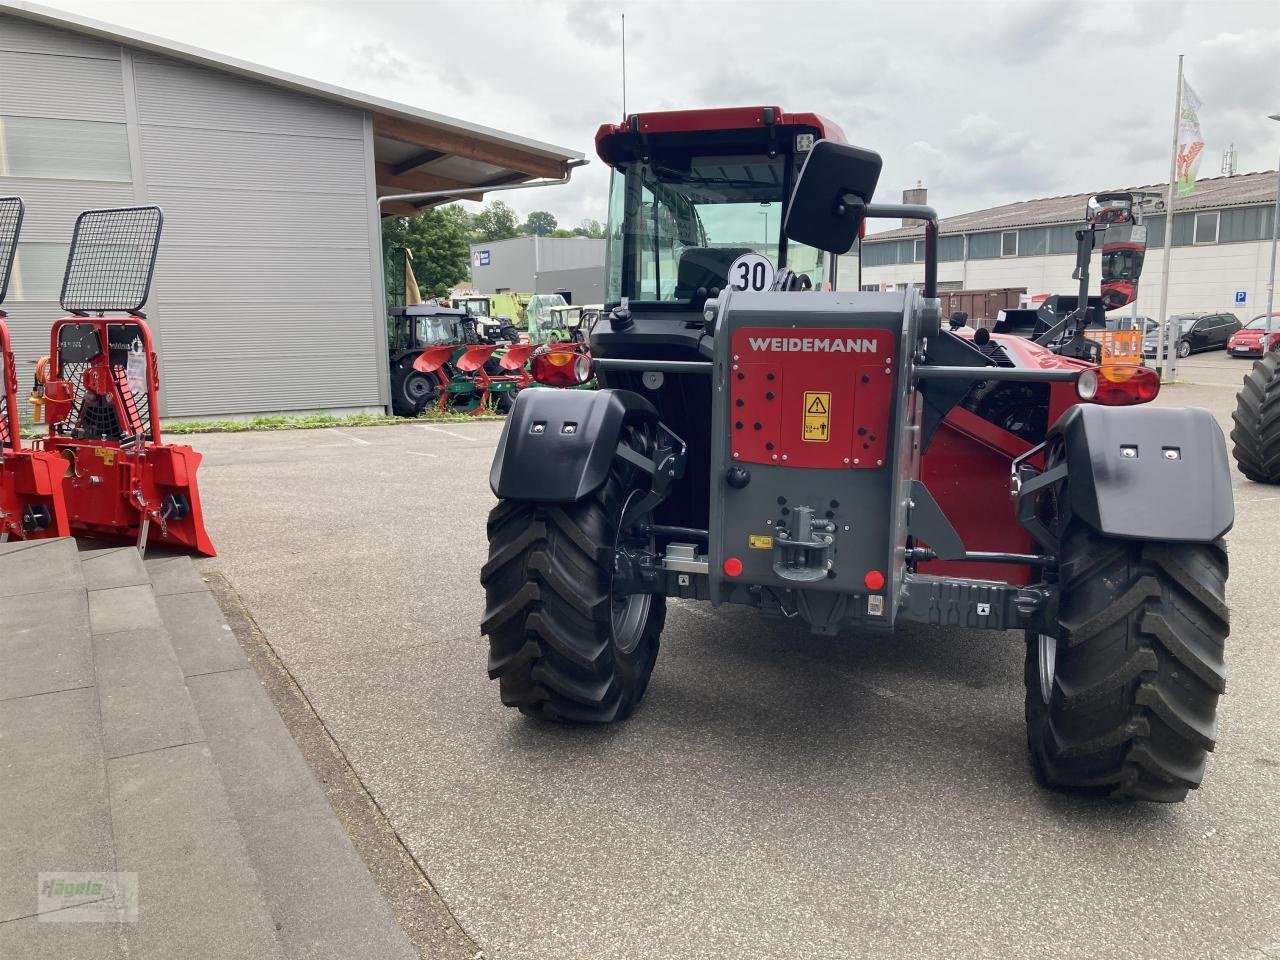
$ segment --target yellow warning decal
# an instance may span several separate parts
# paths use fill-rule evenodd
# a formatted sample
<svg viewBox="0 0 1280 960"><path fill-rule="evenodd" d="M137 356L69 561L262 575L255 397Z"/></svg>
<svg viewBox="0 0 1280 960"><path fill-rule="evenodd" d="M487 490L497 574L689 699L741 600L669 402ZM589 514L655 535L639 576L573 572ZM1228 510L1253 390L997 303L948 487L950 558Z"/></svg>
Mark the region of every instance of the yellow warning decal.
<svg viewBox="0 0 1280 960"><path fill-rule="evenodd" d="M773 537L766 535L749 535L749 548L754 549L772 549L773 545Z"/></svg>
<svg viewBox="0 0 1280 960"><path fill-rule="evenodd" d="M114 464L116 457L118 451L114 448L108 447L95 447L95 453L103 462L105 466L110 466Z"/></svg>
<svg viewBox="0 0 1280 960"><path fill-rule="evenodd" d="M831 392L804 392L803 440L807 442L829 442L831 397Z"/></svg>

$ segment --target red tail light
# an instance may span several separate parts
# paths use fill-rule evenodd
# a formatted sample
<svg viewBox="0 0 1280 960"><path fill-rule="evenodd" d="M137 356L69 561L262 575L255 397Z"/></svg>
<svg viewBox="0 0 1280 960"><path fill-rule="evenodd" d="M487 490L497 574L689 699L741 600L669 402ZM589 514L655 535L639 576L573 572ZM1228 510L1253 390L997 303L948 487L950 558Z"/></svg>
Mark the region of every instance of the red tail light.
<svg viewBox="0 0 1280 960"><path fill-rule="evenodd" d="M1161 381L1156 371L1147 367L1129 364L1109 364L1084 370L1077 381L1077 393L1082 401L1106 405L1133 405L1148 402L1158 395Z"/></svg>
<svg viewBox="0 0 1280 960"><path fill-rule="evenodd" d="M552 348L536 355L532 359L532 375L536 381L545 385L559 387L571 387L587 382L591 377L591 364L589 356L572 348Z"/></svg>

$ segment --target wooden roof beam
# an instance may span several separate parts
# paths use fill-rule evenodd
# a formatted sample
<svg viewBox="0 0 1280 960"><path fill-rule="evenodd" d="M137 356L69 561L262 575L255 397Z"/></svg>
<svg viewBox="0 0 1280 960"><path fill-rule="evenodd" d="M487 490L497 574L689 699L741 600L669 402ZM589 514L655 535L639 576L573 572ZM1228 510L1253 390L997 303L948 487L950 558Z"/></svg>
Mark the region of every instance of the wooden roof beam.
<svg viewBox="0 0 1280 960"><path fill-rule="evenodd" d="M466 134L429 127L423 124L375 113L373 117L373 131L376 136L411 144L427 150L442 152L544 178L559 178L565 175L565 162L494 143Z"/></svg>

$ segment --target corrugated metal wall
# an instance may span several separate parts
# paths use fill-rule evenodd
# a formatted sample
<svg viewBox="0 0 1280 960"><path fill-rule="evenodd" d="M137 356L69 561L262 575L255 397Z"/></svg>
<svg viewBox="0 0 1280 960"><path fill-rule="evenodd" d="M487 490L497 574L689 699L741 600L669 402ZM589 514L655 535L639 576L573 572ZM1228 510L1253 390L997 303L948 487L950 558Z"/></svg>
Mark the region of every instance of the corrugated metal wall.
<svg viewBox="0 0 1280 960"><path fill-rule="evenodd" d="M0 19L0 117L34 117L96 122L105 126L72 127L76 144L103 138L110 154L121 131L128 137L128 182L8 177L0 165L0 194L18 193L28 204L17 282L6 306L24 360L38 353L54 316L70 229L80 209L145 202L160 204L167 217L149 309L161 357L162 411L167 417L382 406L385 401L385 344L380 296L380 247L373 210L373 141L367 114L144 52L135 52L7 17ZM61 135L47 124L25 137Z"/></svg>
<svg viewBox="0 0 1280 960"><path fill-rule="evenodd" d="M165 236L155 282L154 309L161 325L167 416L381 405L378 352L371 317L378 315L370 281L371 264L380 264L380 251L370 250L368 200L372 162L363 113L159 57L141 54L132 58L145 195L166 210Z"/></svg>
<svg viewBox="0 0 1280 960"><path fill-rule="evenodd" d="M125 136L120 48L75 35L58 32L0 15L0 123L8 127L0 136L0 195L19 195L25 200L27 210L8 296L3 306L14 341L22 393L30 386L31 361L48 352L50 323L62 314L58 302L70 233L75 217L83 208L130 204L134 187L127 181L81 180L49 177L46 165L21 162L19 133L42 121L77 121L93 123L92 130L113 135L122 144ZM28 405L21 403L25 420L30 413Z"/></svg>

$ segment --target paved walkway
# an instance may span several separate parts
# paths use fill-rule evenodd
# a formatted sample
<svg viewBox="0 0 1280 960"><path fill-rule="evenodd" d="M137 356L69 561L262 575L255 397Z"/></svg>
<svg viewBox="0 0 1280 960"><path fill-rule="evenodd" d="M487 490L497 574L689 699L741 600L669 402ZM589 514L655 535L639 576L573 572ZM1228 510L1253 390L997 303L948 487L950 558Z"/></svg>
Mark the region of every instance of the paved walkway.
<svg viewBox="0 0 1280 960"><path fill-rule="evenodd" d="M55 957L65 960L256 958L411 958L419 956L396 923L194 566L185 556L142 560L132 547L79 551L71 539L0 545L0 958ZM90 881L116 881L121 911L83 922L64 922L103 905L63 906L40 894L43 873L79 874Z"/></svg>

